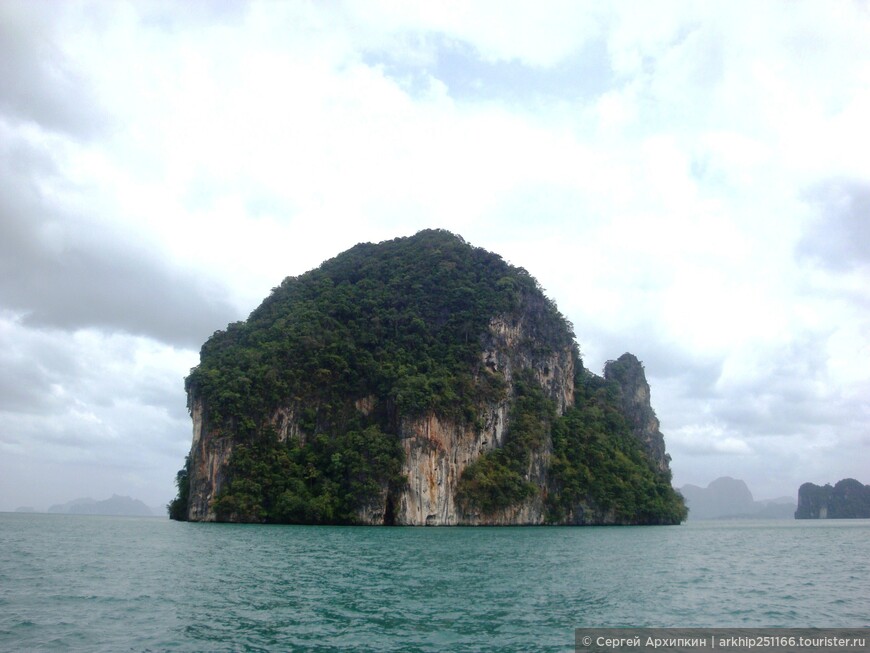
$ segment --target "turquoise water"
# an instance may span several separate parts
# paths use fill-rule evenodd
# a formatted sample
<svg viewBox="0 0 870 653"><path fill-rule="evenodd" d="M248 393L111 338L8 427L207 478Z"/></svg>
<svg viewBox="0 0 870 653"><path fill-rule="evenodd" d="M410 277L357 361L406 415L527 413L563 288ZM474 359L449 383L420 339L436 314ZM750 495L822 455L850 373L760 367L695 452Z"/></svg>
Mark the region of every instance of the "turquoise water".
<svg viewBox="0 0 870 653"><path fill-rule="evenodd" d="M370 528L257 526L177 523L160 519L0 514L0 650L175 651L572 651L574 628L620 626L681 627L746 626L870 627L870 521L695 522L676 527L545 528Z"/></svg>

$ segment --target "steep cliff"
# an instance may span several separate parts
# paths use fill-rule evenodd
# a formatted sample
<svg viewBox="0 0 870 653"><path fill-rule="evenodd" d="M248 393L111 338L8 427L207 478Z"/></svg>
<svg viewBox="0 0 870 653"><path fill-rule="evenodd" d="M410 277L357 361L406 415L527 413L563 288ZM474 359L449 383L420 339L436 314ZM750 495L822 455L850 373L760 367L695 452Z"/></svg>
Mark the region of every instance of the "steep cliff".
<svg viewBox="0 0 870 653"><path fill-rule="evenodd" d="M670 457L665 450L664 437L660 430L660 424L651 406L650 389L645 377L643 366L633 354L625 353L615 361L607 361L603 374L606 380L615 382L619 388L619 404L632 432L643 445L650 458L662 472L669 470Z"/></svg>
<svg viewBox="0 0 870 653"><path fill-rule="evenodd" d="M259 521L428 525L579 523L668 523L680 521L682 504L670 488L668 462L640 363L633 357L612 380L602 379L583 369L571 327L528 273L446 231L425 231L409 238L359 245L301 276L287 279L244 321L214 334L202 348L199 364L185 381L194 430L191 451L172 515L193 520ZM587 440L576 430L602 412L601 406L610 407L612 423L595 425L606 446L626 449L619 487L615 492L607 483L574 482ZM660 497L662 501L624 500L629 492Z"/></svg>

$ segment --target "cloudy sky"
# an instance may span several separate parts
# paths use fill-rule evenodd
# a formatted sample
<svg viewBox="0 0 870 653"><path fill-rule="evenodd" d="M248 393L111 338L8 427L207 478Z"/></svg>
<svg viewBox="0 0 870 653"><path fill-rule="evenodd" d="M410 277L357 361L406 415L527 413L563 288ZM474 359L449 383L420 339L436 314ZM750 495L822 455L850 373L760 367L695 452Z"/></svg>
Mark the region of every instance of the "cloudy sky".
<svg viewBox="0 0 870 653"><path fill-rule="evenodd" d="M746 480L757 499L796 494L800 483L870 478L870 50L870 6L865 2L505 2L53 2L2 0L0 15L0 511L122 493L160 507L174 495L173 479L191 443L183 382L205 338L246 315L286 276L300 274L360 241L380 241L431 227L446 228L530 271L573 323L586 365L600 374L605 361L630 350L644 362L678 486L728 475Z"/></svg>

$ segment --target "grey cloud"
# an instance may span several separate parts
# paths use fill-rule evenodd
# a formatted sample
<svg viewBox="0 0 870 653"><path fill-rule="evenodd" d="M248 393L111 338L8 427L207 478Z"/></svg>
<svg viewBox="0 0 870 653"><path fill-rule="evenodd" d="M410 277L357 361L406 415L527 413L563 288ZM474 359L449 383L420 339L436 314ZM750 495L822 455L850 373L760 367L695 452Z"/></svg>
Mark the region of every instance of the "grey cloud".
<svg viewBox="0 0 870 653"><path fill-rule="evenodd" d="M65 54L59 44L68 31L90 31L97 36L107 28L117 7L113 5L98 5L90 7L64 3L6 0L0 3L0 112L9 120L37 123L45 129L88 140L102 133L110 126L112 119L102 104L91 80ZM143 27L155 28L167 32L190 31L217 24L236 25L249 8L247 3L224 1L216 2L192 1L183 3L169 2L151 2L133 6Z"/></svg>
<svg viewBox="0 0 870 653"><path fill-rule="evenodd" d="M89 326L147 336L176 345L198 348L209 335L238 317L238 313L223 296L223 287L165 262L145 247L119 232L92 233L94 228L84 219L55 206L39 192L39 171L50 167L38 152L28 151L20 157L23 147L20 143L0 152L0 172L7 182L0 191L0 303L24 315L28 324L72 330Z"/></svg>
<svg viewBox="0 0 870 653"><path fill-rule="evenodd" d="M753 438L777 436L795 436L810 435L827 426L835 426L843 421L843 406L830 404L829 398L814 396L806 390L803 400L785 396L779 392L775 385L761 394L756 394L746 388L728 395L727 400L717 402L713 413L733 431L743 436Z"/></svg>
<svg viewBox="0 0 870 653"><path fill-rule="evenodd" d="M162 504L174 495L173 478L189 445L189 426L183 422L163 416L154 411L148 412L117 408L107 411L97 411L102 423L83 420L70 412L52 419L31 415L0 415L0 452L0 509L10 510L21 504L56 503L60 500L97 493L106 496L119 491L135 495L149 503ZM44 499L25 499L50 488L52 493ZM94 484L104 487L98 492L89 488ZM20 473L29 468L29 474Z"/></svg>
<svg viewBox="0 0 870 653"><path fill-rule="evenodd" d="M235 310L218 297L218 289L181 271L174 270L129 242L119 238L113 251L90 249L86 244L78 245L57 257L43 254L28 261L16 271L3 270L7 280L0 288L0 298L14 308L27 311L26 322L35 325L72 329L95 327L148 336L176 345L198 347L210 333L224 326L236 316Z"/></svg>
<svg viewBox="0 0 870 653"><path fill-rule="evenodd" d="M2 365L0 372L0 412L6 411L36 413L40 414L51 411L58 406L50 391L52 380L45 370L23 362L19 365L10 366L5 358L0 358Z"/></svg>
<svg viewBox="0 0 870 653"><path fill-rule="evenodd" d="M625 352L630 352L639 358L644 365L648 379L673 381L690 390L692 397L698 400L714 396L716 383L721 374L724 361L720 358L695 352L683 347L661 334L654 323L635 324L631 329L614 325L586 323L575 329L582 352L585 344L599 352L603 352L607 360L616 359ZM590 369L600 375L604 369Z"/></svg>
<svg viewBox="0 0 870 653"><path fill-rule="evenodd" d="M64 409L64 402L55 391L70 379L77 378L83 371L82 365L66 334L54 334L28 329L21 325L17 315L0 311L0 412L17 412L37 414L53 414Z"/></svg>
<svg viewBox="0 0 870 653"><path fill-rule="evenodd" d="M723 377L728 354L706 355L686 349L657 334L652 324L645 328L606 330L605 326L581 329L578 335L582 349L585 336L597 351L606 351L606 358L616 358L625 351L633 352L644 364L651 387L653 405L662 421L665 434L673 430L714 425L721 427L731 437L742 439L752 446L755 440L776 437L841 437L866 423L868 409L857 400L840 395L828 384L827 351L827 332L805 333L777 347L769 346L740 356L751 355L755 359L743 376ZM713 443L696 443L702 449L711 448Z"/></svg>
<svg viewBox="0 0 870 653"><path fill-rule="evenodd" d="M754 361L747 369L752 371L728 381L727 386L720 388L720 395L715 404L714 414L733 431L751 437L760 437L776 435L790 436L813 433L826 425L836 425L844 419L843 408L827 387L827 333L805 333L778 347L770 346L753 352Z"/></svg>
<svg viewBox="0 0 870 653"><path fill-rule="evenodd" d="M134 337L93 333L73 336L57 330L32 329L7 313L0 318L0 500L7 502L0 509L11 509L23 503L37 504L36 499L12 499L15 495L34 496L33 479L40 479L40 491L50 487L55 494L43 503L57 503L58 499L91 494L90 483L106 484L101 494L123 491L155 503L165 502L173 493L172 480L189 444L190 422L186 409L182 384L183 373L173 361L148 359L154 344ZM23 484L14 481L29 467ZM87 475L80 471L90 467Z"/></svg>
<svg viewBox="0 0 870 653"><path fill-rule="evenodd" d="M0 411L24 412L38 414L52 413L62 409L62 404L52 391L53 386L74 373L78 367L67 351L63 351L52 342L42 343L38 353L27 349L22 350L21 345L3 338L0 343L3 349L0 353Z"/></svg>
<svg viewBox="0 0 870 653"><path fill-rule="evenodd" d="M54 3L20 2L0 2L0 112L18 121L33 122L51 131L58 131L88 139L102 131L108 123L108 117L87 79L75 70L56 44L56 32L59 28L52 19L63 8Z"/></svg>
<svg viewBox="0 0 870 653"><path fill-rule="evenodd" d="M170 447L181 438L185 440L189 429L182 384L183 372L171 366L151 369L135 369L133 363L142 341L132 338L93 338L86 342L65 338L62 332L38 332L19 324L4 324L4 330L12 334L0 344L16 351L14 355L5 354L0 360L0 388L7 390L16 379L29 385L26 396L0 400L0 443L22 444L47 456L61 446L65 452L57 455L80 457L94 456L111 460L135 460L155 447ZM43 348L77 357L72 367L53 353L44 353Z"/></svg>
<svg viewBox="0 0 870 653"><path fill-rule="evenodd" d="M870 188L870 181L838 179L822 183L805 194L816 210L817 218L799 242L797 253L800 257L810 259L833 271L843 271L870 264Z"/></svg>
<svg viewBox="0 0 870 653"><path fill-rule="evenodd" d="M752 352L740 351L740 360L753 359L750 364L728 365L729 373L710 385L694 383L693 378L706 378L698 373L651 380L654 406L660 417L679 484L692 479L706 483L719 476L730 475L747 480L755 493L757 487L763 497L795 491L798 486L824 469L836 479L853 473L848 471L849 460L864 460L866 456L861 438L870 422L870 411L864 394L841 390L831 383L827 360L827 332L811 332L796 335L779 346L766 345ZM668 433L678 430L680 437L668 440ZM647 370L656 369L658 365L647 363ZM668 355L666 350L657 350L657 355ZM740 443L745 443L747 451L740 451Z"/></svg>

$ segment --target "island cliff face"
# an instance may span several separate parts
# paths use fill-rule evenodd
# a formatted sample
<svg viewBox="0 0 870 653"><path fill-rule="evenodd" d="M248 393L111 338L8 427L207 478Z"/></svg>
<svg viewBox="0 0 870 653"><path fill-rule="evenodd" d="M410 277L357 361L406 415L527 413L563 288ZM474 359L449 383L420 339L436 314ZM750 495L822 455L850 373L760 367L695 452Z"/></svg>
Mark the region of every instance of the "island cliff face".
<svg viewBox="0 0 870 653"><path fill-rule="evenodd" d="M614 523L677 523L686 516L680 497L670 487L669 463L641 363L629 353L607 366L603 380L584 369L569 325L528 274L444 231L427 231L410 238L357 247L303 276L286 280L245 322L216 333L203 348L200 362L186 382L194 435L186 469L180 472L175 516L195 521L260 521L418 525L506 525ZM632 477L644 482L622 499L588 460L620 446ZM608 427L594 420L609 410ZM580 449L589 445L596 453L584 458Z"/></svg>
<svg viewBox="0 0 870 653"><path fill-rule="evenodd" d="M455 499L459 481L465 468L482 454L503 447L509 422L515 375L522 370L530 371L536 382L561 413L573 404L574 376L573 350L569 344L553 349L542 345L536 334L539 327L528 315L523 313L513 316L500 316L492 319L484 336L481 360L490 373L501 375L509 389L503 399L481 406L482 428L462 421L444 420L433 414L403 420L399 430L405 457L402 471L409 483L397 502L395 523L411 525L504 524L541 524L545 518L541 495L491 515L462 514ZM545 445L533 453L527 469L528 481L541 487L545 487L550 445ZM360 515L364 523L383 523L383 513Z"/></svg>
<svg viewBox="0 0 870 653"><path fill-rule="evenodd" d="M669 472L670 456L666 453L664 437L660 430L660 424L650 402L650 387L646 380L643 366L633 354L625 353L615 361L608 361L605 366L604 373L605 380L615 381L620 390L620 405L633 434L643 445L649 457L662 472Z"/></svg>

